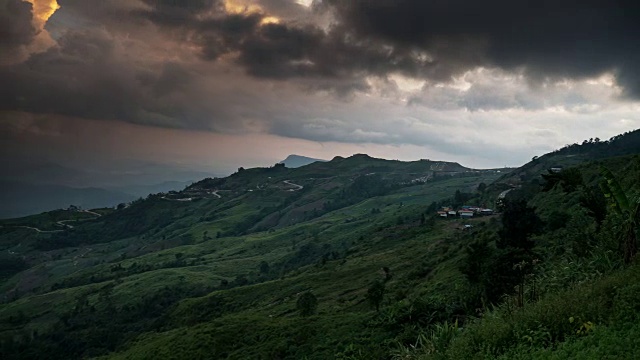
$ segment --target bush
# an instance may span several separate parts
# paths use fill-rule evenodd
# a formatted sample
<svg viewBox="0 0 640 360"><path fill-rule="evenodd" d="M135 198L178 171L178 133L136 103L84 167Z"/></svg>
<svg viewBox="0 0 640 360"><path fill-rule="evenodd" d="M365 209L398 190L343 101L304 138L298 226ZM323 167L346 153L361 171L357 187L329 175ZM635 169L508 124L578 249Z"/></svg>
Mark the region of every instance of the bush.
<svg viewBox="0 0 640 360"><path fill-rule="evenodd" d="M315 295L308 291L299 296L296 305L301 317L306 317L314 314L318 305L318 301Z"/></svg>

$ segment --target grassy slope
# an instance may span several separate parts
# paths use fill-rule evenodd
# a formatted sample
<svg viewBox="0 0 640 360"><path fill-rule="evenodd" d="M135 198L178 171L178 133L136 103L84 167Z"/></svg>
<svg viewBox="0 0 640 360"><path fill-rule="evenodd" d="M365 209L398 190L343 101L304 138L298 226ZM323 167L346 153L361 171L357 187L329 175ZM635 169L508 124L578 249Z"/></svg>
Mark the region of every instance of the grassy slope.
<svg viewBox="0 0 640 360"><path fill-rule="evenodd" d="M479 318L465 324L463 329L435 329L427 333L426 344L398 352L399 357L407 359L631 359L637 355L637 323L640 318L640 309L638 305L640 266L637 262L626 268L621 263L621 256L618 252L616 240L612 238L616 225L606 220L598 232L593 220L580 207L580 191L568 193L557 187L548 192L537 192L529 202L536 207L538 214L548 223L553 212L563 212L570 215L562 228L546 230L535 238L538 244L536 251L544 260L535 277L527 281L525 292L534 284L542 298L519 309L514 306L514 298L509 298L500 306L486 312ZM631 194L637 194L640 175L640 155L630 155L581 164L576 167L581 173L586 186L594 186L600 180L599 167L605 166L613 171L621 184ZM588 251L581 254L575 251L586 246Z"/></svg>
<svg viewBox="0 0 640 360"><path fill-rule="evenodd" d="M494 172L476 173L398 189L314 217L300 218L300 209L321 199L334 198L359 175L377 172L394 181L408 181L432 170L433 163L421 162L407 164L366 159L356 157L309 165L295 171L287 169L249 169L223 180L216 179L194 185L226 190L221 198L182 203L150 198L143 204L147 223L162 215L171 221L142 230L133 237L42 252L33 251L33 268L15 275L2 289L13 288L32 277L40 280L39 287L26 287L19 299L0 306L0 319L27 313L28 319L13 325L5 321L0 334L54 326L60 316L74 308L77 297L88 293L88 303L98 305L100 288L113 283L113 300L120 307L132 307L166 288L195 287L205 292L201 295L185 293L182 300L164 310L156 327L131 337L107 357L118 358L285 358L300 358L303 354L320 358L343 357L377 358L387 356L395 338L415 339L417 328L394 328L396 312L414 314L416 301L426 299L443 304L456 304L466 285L459 268L468 239L460 229L462 222L441 221L419 226L420 215L430 203L451 196L455 190L469 191L481 182L489 183L500 174ZM370 281L382 278L380 269L384 266L391 268L392 278L388 281L383 312L376 317L364 299ZM299 318L295 310L296 295L310 289L319 299L318 314L306 319ZM230 232L250 216L269 225L263 232L256 228L244 234L215 238L217 233ZM620 173L624 184L633 184L631 167L638 166L635 158L622 158L606 162ZM135 205L89 226L118 225L136 212ZM535 199L542 212L557 205L562 194ZM613 323L593 333L607 338L621 329ZM513 346L500 350L503 355L526 353L517 340ZM341 176L325 176L332 162L342 170ZM597 171L592 165L581 168L586 179L592 179ZM284 180L305 186L303 191L289 192ZM2 243L12 244L19 232L4 233ZM529 330L539 320L535 312L523 330ZM251 284L236 286L233 281L244 276ZM271 271L262 274L259 269L264 260L270 265ZM477 225L492 222L485 218L470 220ZM460 351L479 353L476 347L462 347ZM559 346L572 349L574 338ZM279 212L277 221L264 220L274 213ZM50 291L53 284L61 284L61 289ZM337 253L322 261L322 254ZM381 209L379 214L371 214L374 208ZM241 191L250 186L255 192Z"/></svg>
<svg viewBox="0 0 640 360"><path fill-rule="evenodd" d="M163 316L163 332L156 334L143 335L131 345L134 354L138 345L147 346L141 339L171 337L182 333L191 326L208 332L212 327L205 322L215 320L219 326L238 326L238 319L245 319L245 324L262 318L265 333L302 322L295 312L296 293L311 289L320 299L319 315L314 320L329 333L336 330L335 321L346 326L356 320L349 343L358 341L357 336L373 331L362 325L369 319L371 310L363 299L369 282L379 278L382 265L390 267L395 278L388 284L389 290L407 295L418 292L422 287L402 281L426 255L436 258L444 251L443 243L453 241L457 227L441 224L419 226L420 215L431 202L449 197L457 190L469 191L482 182L489 183L498 176L494 171L468 174L431 183L400 188L315 217L295 219L293 214L305 214L299 209L323 199L340 197L339 192L359 176L379 171L391 184L433 174L432 162L400 163L360 157L333 160L342 175L318 180L317 175L328 172L326 163L295 169L248 169L212 186L223 190L221 199L212 198L189 202L175 202L153 197L78 227L78 233L86 232L90 243L44 251L22 248L22 255L30 259L31 268L17 274L3 284L3 292L16 300L0 306L0 319L8 319L17 314L27 316L18 323L0 328L3 333L41 331L54 328L60 317L74 309L78 298L86 295L90 304L98 304L100 289L113 283L112 299L120 307L132 307L166 288L195 287L211 294L183 300ZM265 209L281 212L280 219L266 231L255 230L246 235L225 236L250 216L257 222L271 215ZM31 246L51 236L15 228L6 230L0 242L16 250L14 240L28 234ZM326 357L336 350L333 342L343 335L332 333L319 339ZM222 314L209 314L206 304L221 296L229 305ZM467 170L456 164L437 164L437 171ZM224 349L228 354L258 351L254 345L235 349ZM290 187L282 181L288 180L306 187L300 191L287 191ZM258 269L264 260L271 265L272 271L262 275ZM254 284L233 287L237 277L244 277ZM109 240L108 236L121 233L138 232L133 236ZM314 249L309 257L300 256L301 250ZM428 274L438 284L439 271ZM105 236L106 240L93 241L93 236ZM321 264L322 254L333 253ZM371 214L373 208L379 208L381 213ZM232 283L228 290L222 282ZM45 213L37 219L53 216ZM31 219L20 219L27 225ZM377 336L388 337L383 331Z"/></svg>

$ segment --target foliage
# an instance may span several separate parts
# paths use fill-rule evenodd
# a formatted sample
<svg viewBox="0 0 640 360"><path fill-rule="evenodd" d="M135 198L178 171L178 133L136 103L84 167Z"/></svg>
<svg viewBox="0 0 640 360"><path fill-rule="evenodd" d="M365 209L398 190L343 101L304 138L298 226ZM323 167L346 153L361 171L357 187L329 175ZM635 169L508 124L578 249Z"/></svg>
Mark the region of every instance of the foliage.
<svg viewBox="0 0 640 360"><path fill-rule="evenodd" d="M315 295L312 292L308 291L303 293L299 296L296 305L301 317L306 317L314 314L318 305L318 301Z"/></svg>
<svg viewBox="0 0 640 360"><path fill-rule="evenodd" d="M383 300L385 291L385 287L384 283L378 280L374 280L367 290L367 299L371 306L375 308L377 312L379 312L381 304Z"/></svg>
<svg viewBox="0 0 640 360"><path fill-rule="evenodd" d="M633 259L638 251L637 238L637 233L640 226L640 197L628 197L620 184L614 175L608 169L604 167L600 169L605 180L601 182L601 187L605 196L610 202L614 211L624 219L619 230L620 248L622 250L624 262L629 264Z"/></svg>
<svg viewBox="0 0 640 360"><path fill-rule="evenodd" d="M552 189L556 186L560 186L564 192L571 192L576 191L579 187L583 185L583 181L582 174L578 168L572 167L573 168L564 169L558 172L556 172L549 170L547 174L542 174L542 176L545 181L543 188L543 191L548 191Z"/></svg>
<svg viewBox="0 0 640 360"><path fill-rule="evenodd" d="M626 196L631 199L640 173L640 158L607 159L600 164L580 164L574 172L568 165L556 185L544 193L540 174L546 172L550 160L543 156L514 173L523 183L506 197L504 214L436 222L432 217L439 206L461 203L493 205L500 192L513 188L512 184L490 183L500 176L494 171L474 172L449 163L432 179L434 162L401 163L357 156L295 169L279 167L243 170L227 178L205 180L186 188L190 192L220 190L219 196L192 201L167 201L156 195L58 233L45 235L23 228L3 227L0 233L0 250L12 259L21 259L24 263L2 264L10 268L0 289L5 295L0 308L0 356L4 358L225 358L338 359L429 358L442 359L567 357L571 350L589 355L630 354L614 346L636 346L623 332L625 325L637 336L639 281L638 265L625 265L617 247L628 213L607 208L604 193L596 186L601 178L598 165L611 168ZM45 215L10 224L56 227ZM475 194L464 193L483 183L490 184ZM294 192L284 181L305 185ZM597 351L598 340L609 349ZM577 155L566 161L585 161Z"/></svg>
<svg viewBox="0 0 640 360"><path fill-rule="evenodd" d="M514 201L505 201L504 209L502 217L502 229L498 232L499 238L496 244L498 248L503 249L510 247L528 251L532 249L534 244L530 236L540 231L542 224L534 209L528 206L526 200L518 200Z"/></svg>

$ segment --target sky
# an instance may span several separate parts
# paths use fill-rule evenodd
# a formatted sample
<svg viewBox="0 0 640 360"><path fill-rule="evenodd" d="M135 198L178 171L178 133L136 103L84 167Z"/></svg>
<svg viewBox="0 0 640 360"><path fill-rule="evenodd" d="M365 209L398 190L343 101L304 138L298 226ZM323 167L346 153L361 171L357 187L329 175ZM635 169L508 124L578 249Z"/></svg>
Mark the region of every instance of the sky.
<svg viewBox="0 0 640 360"><path fill-rule="evenodd" d="M640 6L634 1L586 0L523 1L401 0L0 0L0 163L53 163L82 170L125 172L144 164L225 175L239 167L268 166L292 153L324 159L361 153L388 159L456 161L473 169L521 165L535 156L590 138L604 139L640 127Z"/></svg>

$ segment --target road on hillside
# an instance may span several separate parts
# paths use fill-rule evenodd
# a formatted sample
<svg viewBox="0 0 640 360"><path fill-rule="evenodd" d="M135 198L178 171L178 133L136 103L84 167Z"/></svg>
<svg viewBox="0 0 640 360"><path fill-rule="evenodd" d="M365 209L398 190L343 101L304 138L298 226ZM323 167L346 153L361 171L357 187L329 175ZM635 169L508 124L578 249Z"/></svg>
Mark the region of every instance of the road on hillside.
<svg viewBox="0 0 640 360"><path fill-rule="evenodd" d="M502 192L498 195L498 199L503 199L507 196L505 195L514 189L509 189L507 190L506 190Z"/></svg>
<svg viewBox="0 0 640 360"><path fill-rule="evenodd" d="M38 228L27 226L15 226L13 227L20 228L24 228L33 230L40 233L55 233L65 231L63 230L42 230Z"/></svg>
<svg viewBox="0 0 640 360"><path fill-rule="evenodd" d="M101 217L102 215L98 213L88 210L83 210L79 211L82 212L94 215L97 217Z"/></svg>
<svg viewBox="0 0 640 360"><path fill-rule="evenodd" d="M303 189L303 186L293 183L289 180L284 180L283 182L288 185L296 187L295 189L290 189L287 191L297 191Z"/></svg>
<svg viewBox="0 0 640 360"><path fill-rule="evenodd" d="M194 199L192 198L187 198L173 199L165 197L161 197L161 199L167 200L170 201L187 202L191 201Z"/></svg>
<svg viewBox="0 0 640 360"><path fill-rule="evenodd" d="M103 215L90 211L84 210L79 211L87 213L97 216L95 218L81 219L73 219L57 221L55 224L64 228L71 229L75 227L64 223L69 222L75 222L91 220L102 216ZM33 230L39 233L55 233L65 231L63 230L44 230L34 227L22 225L12 226L12 227L19 228L24 228Z"/></svg>
<svg viewBox="0 0 640 360"><path fill-rule="evenodd" d="M101 214L88 210L80 210L79 212L87 213L95 216L94 218L78 219L73 219L58 221L55 223L59 226L60 226L71 229L75 227L64 223L71 222L79 222L83 221L92 220L102 216Z"/></svg>

